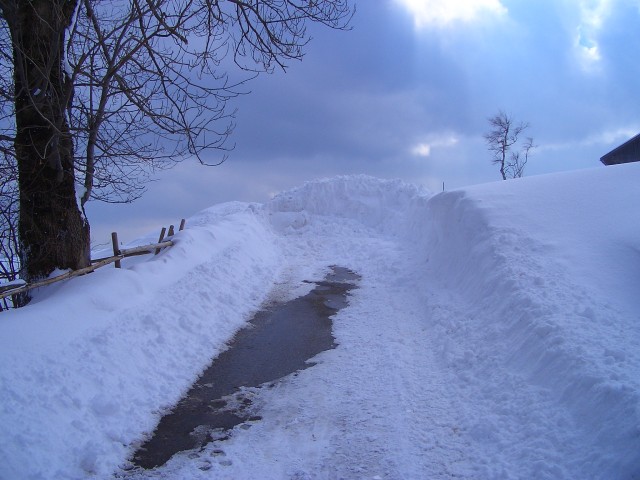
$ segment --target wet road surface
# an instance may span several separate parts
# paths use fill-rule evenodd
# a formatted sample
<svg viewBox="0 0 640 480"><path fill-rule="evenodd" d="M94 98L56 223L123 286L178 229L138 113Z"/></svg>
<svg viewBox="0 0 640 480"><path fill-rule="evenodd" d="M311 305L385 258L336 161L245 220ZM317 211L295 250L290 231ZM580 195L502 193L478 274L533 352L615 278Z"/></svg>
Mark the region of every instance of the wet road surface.
<svg viewBox="0 0 640 480"><path fill-rule="evenodd" d="M336 346L332 333L332 315L348 305L347 296L361 277L346 268L334 266L324 280L315 282L315 287L308 294L281 304L276 304L258 312L245 328L237 333L229 348L218 356L171 412L163 417L152 437L138 449L131 460L133 466L148 469L163 465L177 452L199 448L214 440L223 440L230 429L242 423L260 419L245 412L251 404L251 399L238 393L242 387L258 387L314 365L307 360Z"/></svg>

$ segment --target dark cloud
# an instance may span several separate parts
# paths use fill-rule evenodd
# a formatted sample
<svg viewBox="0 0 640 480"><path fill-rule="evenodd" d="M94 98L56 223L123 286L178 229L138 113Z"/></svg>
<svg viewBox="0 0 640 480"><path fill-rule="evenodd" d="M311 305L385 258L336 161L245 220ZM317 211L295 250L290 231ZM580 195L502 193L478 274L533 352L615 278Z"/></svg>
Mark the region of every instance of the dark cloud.
<svg viewBox="0 0 640 480"><path fill-rule="evenodd" d="M592 26L583 33L598 46L602 58L587 69L575 40L583 18L578 2L545 0L535 2L503 1L509 15L478 22L415 31L412 19L391 0L359 2L352 31L344 32L311 26L312 39L303 62L290 65L288 71L262 76L249 84L251 93L236 100L237 124L232 140L237 145L226 163L216 168L198 167L193 161L163 174L144 199L130 207L92 208L94 225L104 224L117 211L125 212L128 218L168 219L187 215L214 203L230 200L264 201L273 193L315 178L341 174L362 173L423 183L436 191L444 181L448 188L497 180L482 138L489 116L502 109L531 124L530 133L540 147L534 154L527 171L532 174L597 166L599 157L625 139L624 135L639 127L640 98L636 93L640 67L635 57L640 47L639 12L637 6L616 1L600 29Z"/></svg>

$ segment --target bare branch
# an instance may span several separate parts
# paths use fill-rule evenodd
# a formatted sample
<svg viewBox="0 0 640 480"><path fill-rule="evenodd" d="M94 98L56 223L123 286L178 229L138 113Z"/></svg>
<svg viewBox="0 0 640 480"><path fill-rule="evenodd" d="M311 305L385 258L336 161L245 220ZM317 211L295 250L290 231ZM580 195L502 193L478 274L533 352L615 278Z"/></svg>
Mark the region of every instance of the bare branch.
<svg viewBox="0 0 640 480"><path fill-rule="evenodd" d="M501 110L498 114L488 119L491 129L484 137L488 148L492 156L492 163L499 165L499 169L502 179L521 177L529 155L530 150L534 148L532 139L528 138L528 143L523 146L524 157L518 152L512 152L512 148L516 146L522 133L529 127L528 123L522 122L516 123L512 117Z"/></svg>
<svg viewBox="0 0 640 480"><path fill-rule="evenodd" d="M23 248L25 261L37 257L46 266L26 269L34 276L46 275L53 265L65 268L76 262L86 262L86 251L78 252L88 243L88 226L77 207L76 191L79 187L80 208L92 199L110 202L129 202L139 197L157 170L168 168L193 155L203 164L217 165L225 160L231 147L228 141L234 127L235 110L229 104L238 96L248 93L246 84L260 72L271 72L277 67L285 69L288 61L301 59L310 37L307 32L308 21L346 30L355 10L344 0L0 0L0 153L16 160L19 191L7 193L8 204L20 203L20 236L34 248ZM60 244L52 248L67 252L55 261L51 252L39 246L48 238L66 238L67 248ZM208 164L203 157L204 150L220 150L220 160Z"/></svg>

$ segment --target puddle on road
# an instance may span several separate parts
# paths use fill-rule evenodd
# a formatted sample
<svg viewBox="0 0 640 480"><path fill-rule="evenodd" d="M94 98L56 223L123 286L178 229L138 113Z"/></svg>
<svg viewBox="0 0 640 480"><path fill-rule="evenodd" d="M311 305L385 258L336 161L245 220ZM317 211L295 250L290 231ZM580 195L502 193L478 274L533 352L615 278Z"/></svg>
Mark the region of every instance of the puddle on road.
<svg viewBox="0 0 640 480"><path fill-rule="evenodd" d="M163 465L177 452L200 448L212 441L225 439L229 430L242 423L260 420L248 413L251 402L250 396L243 394L242 387L257 387L314 365L307 360L322 352L335 347L330 316L348 305L347 295L361 277L346 268L334 266L324 280L315 282L315 288L306 295L281 304L276 304L257 313L247 327L237 333L228 350L219 355L171 412L162 418L153 436L139 448L131 460L132 466L148 469Z"/></svg>

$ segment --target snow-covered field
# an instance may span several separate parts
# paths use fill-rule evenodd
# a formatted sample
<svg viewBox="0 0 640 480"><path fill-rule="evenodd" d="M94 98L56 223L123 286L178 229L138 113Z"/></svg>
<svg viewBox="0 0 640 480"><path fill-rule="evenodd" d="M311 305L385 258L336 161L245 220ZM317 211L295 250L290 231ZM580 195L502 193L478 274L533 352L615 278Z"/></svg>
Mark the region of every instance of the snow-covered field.
<svg viewBox="0 0 640 480"><path fill-rule="evenodd" d="M282 194L265 205L236 203L217 205L192 217L172 248L159 255L128 260L119 271L110 267L40 292L28 308L0 313L0 479L164 478L191 479L640 479L640 163L481 185L434 195L404 183L359 176L316 181ZM125 472L126 458L232 336L265 301L299 294L302 280L320 279L331 264L349 267L363 276L348 305L333 318L338 347L317 356L318 364L282 381L274 388L248 392L262 420L235 430L229 440L208 445L202 452L179 454L157 471Z"/></svg>

